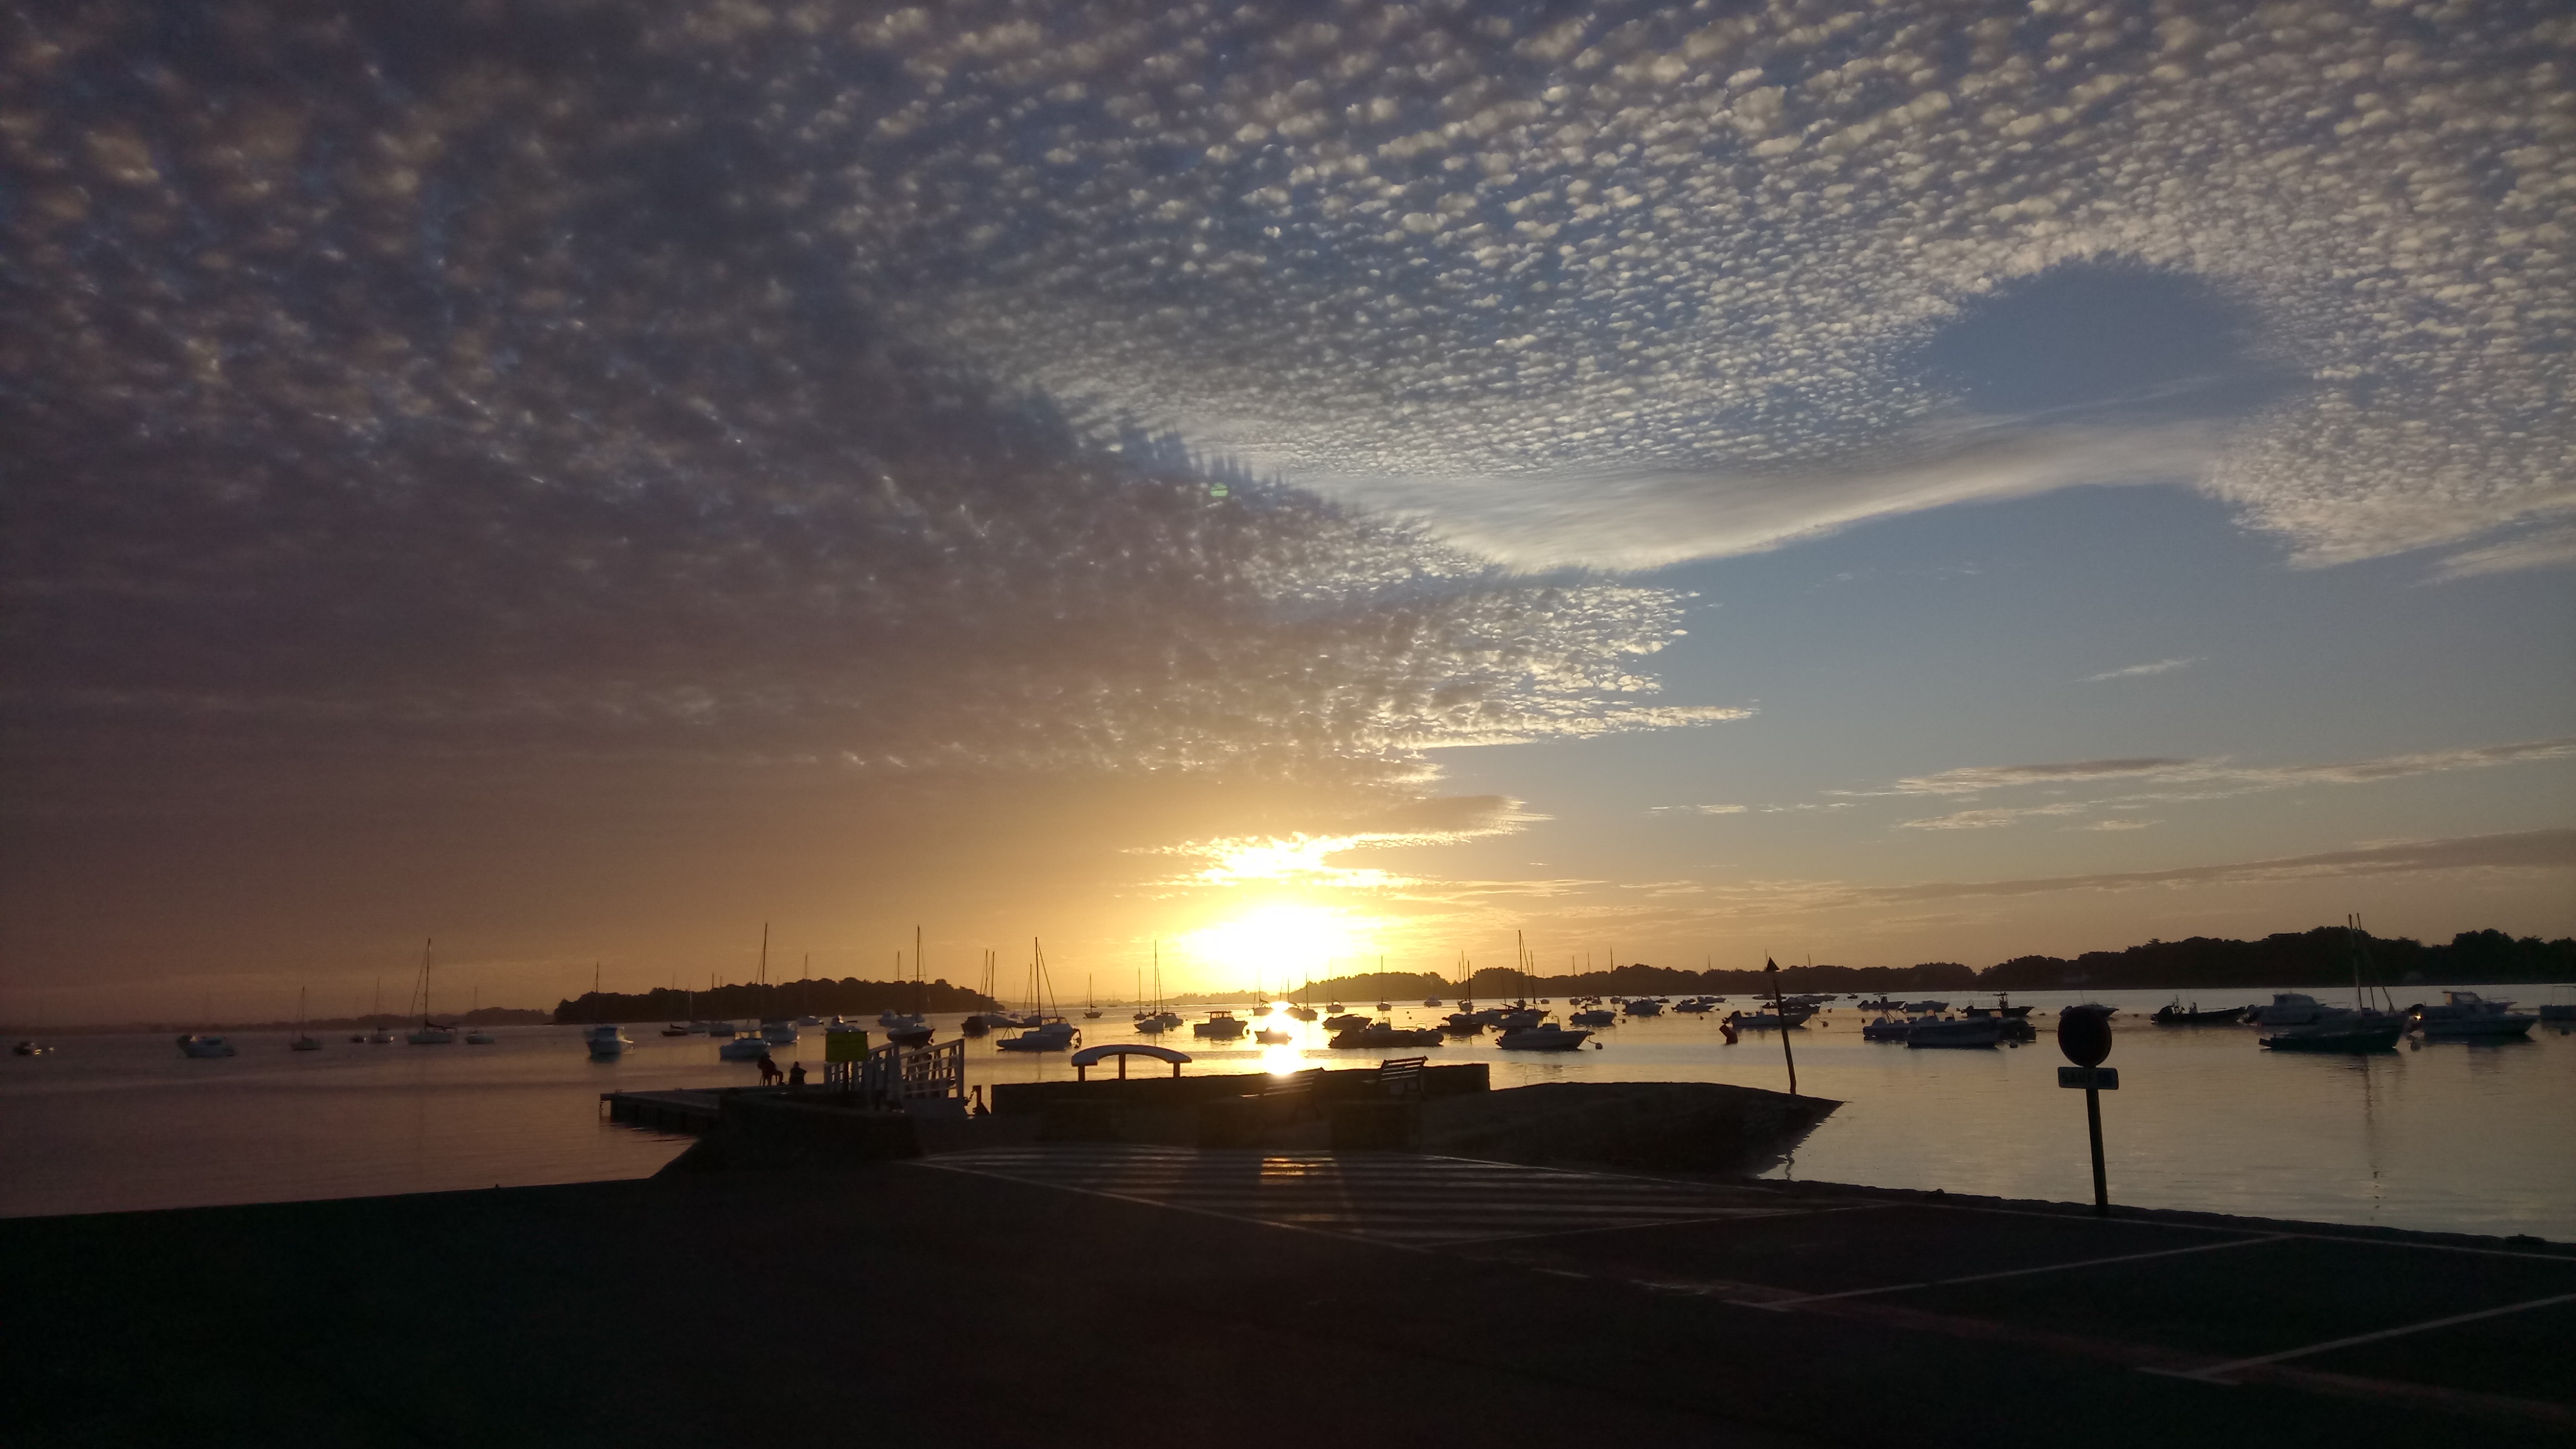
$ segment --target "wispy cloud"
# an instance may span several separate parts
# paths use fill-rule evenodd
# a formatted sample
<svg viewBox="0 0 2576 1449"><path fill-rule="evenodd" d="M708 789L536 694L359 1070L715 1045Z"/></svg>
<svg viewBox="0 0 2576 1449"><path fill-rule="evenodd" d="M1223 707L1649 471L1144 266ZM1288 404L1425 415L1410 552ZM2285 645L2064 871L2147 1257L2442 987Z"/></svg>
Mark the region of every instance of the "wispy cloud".
<svg viewBox="0 0 2576 1449"><path fill-rule="evenodd" d="M2083 682L2098 682L2115 679L2159 674L2178 670L2198 661L2197 657L2185 658L2174 658L2148 663L2124 667L2086 676Z"/></svg>
<svg viewBox="0 0 2576 1449"><path fill-rule="evenodd" d="M2025 818L2076 815L2099 809L2226 797L2314 784L2355 784L2528 762L2576 757L2576 736L2486 746L2411 753L2351 761L2266 767L2233 766L2224 762L2166 758L2143 758L1970 768L1899 781L1878 795L1960 796L2016 787L2057 786L2119 780L2169 787L2086 799L1984 807L1900 822L1897 828L1927 830L1983 829L2006 825Z"/></svg>
<svg viewBox="0 0 2576 1449"><path fill-rule="evenodd" d="M2576 563L2576 524L2543 529L2518 538L2445 556L2426 582L2444 582L2506 572Z"/></svg>

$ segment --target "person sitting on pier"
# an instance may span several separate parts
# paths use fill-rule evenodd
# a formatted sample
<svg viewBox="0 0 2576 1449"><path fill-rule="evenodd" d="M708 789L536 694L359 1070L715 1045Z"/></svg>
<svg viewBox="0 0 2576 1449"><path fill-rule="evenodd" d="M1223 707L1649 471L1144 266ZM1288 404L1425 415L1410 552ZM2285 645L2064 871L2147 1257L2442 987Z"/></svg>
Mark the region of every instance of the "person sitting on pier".
<svg viewBox="0 0 2576 1449"><path fill-rule="evenodd" d="M806 1085L807 1073L800 1060L792 1063L787 1075L787 1084L792 1089L801 1089Z"/></svg>
<svg viewBox="0 0 2576 1449"><path fill-rule="evenodd" d="M763 1085L770 1085L782 1080L783 1074L769 1054L765 1053L758 1059L758 1070L760 1079Z"/></svg>

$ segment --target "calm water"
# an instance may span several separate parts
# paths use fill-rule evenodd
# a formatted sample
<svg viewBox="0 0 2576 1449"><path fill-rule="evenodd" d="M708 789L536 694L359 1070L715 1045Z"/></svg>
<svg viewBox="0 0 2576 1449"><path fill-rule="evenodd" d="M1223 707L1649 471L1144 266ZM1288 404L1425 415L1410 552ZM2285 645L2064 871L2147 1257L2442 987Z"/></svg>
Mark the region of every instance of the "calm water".
<svg viewBox="0 0 2576 1449"><path fill-rule="evenodd" d="M601 1090L752 1082L752 1065L719 1062L707 1038L662 1039L648 1023L628 1028L639 1044L617 1063L589 1062L573 1028L503 1028L494 1047L367 1046L332 1035L321 1053L288 1053L283 1034L238 1034L236 1059L182 1059L169 1037L67 1037L45 1058L0 1057L0 1215L45 1214L563 1182L649 1175L686 1142L603 1123L597 1109ZM2364 1059L2263 1053L2251 1028L2159 1028L2143 1019L2165 993L2111 993L2123 1087L2103 1099L2112 1196L2124 1204L2576 1240L2576 1039L2553 1025L2516 1044L2428 1044ZM1860 1041L1861 1015L1845 1004L1794 1039L1801 1090L1847 1102L1779 1172L1799 1178L2067 1200L2090 1196L2080 1093L2056 1089L2052 1017L2071 995L2032 993L2043 1040L2017 1050L1927 1051ZM1491 1061L1497 1088L1554 1080L1700 1080L1780 1088L1784 1078L1778 1034L1751 1033L1727 1048L1712 1018L1664 1016L1603 1032L1604 1049L1554 1057L1499 1053L1486 1038L1429 1051L1436 1061ZM1321 1031L1275 1015L1264 1023L1301 1033L1297 1045L1197 1051L1192 1072L1369 1062L1389 1053L1326 1051ZM1065 1059L1000 1054L989 1038L970 1044L970 1082L1068 1079ZM1087 1025L1093 1043L1131 1039L1122 1009ZM2567 988L2497 988L2490 995L2566 1000ZM777 1055L820 1060L818 1034ZM1426 1024L1441 1013L1407 1006L1398 1020Z"/></svg>

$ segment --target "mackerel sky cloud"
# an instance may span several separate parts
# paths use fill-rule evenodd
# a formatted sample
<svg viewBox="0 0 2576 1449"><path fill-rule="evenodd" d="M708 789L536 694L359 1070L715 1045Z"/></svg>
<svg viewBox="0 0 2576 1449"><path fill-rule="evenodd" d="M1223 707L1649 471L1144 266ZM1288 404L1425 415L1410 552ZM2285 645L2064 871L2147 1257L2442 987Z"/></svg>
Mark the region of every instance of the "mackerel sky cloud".
<svg viewBox="0 0 2576 1449"><path fill-rule="evenodd" d="M647 4L313 12L216 1L41 10L0 40L0 747L10 856L0 951L156 990L177 940L225 939L247 979L293 944L336 968L434 918L486 921L494 961L595 960L603 933L683 957L769 913L803 913L825 954L947 911L950 960L1056 912L1069 952L1132 953L1301 881L1379 911L1314 938L1448 954L1448 936L1610 918L1701 868L1902 884L1946 877L1935 844L2001 881L2060 873L2007 855L2025 819L2102 876L2249 860L2243 798L2354 784L2265 818L2264 859L2528 833L2568 814L2567 581L2576 553L2575 23L2550 5L1615 5ZM583 860L597 890L524 900L546 871L495 862Z"/></svg>

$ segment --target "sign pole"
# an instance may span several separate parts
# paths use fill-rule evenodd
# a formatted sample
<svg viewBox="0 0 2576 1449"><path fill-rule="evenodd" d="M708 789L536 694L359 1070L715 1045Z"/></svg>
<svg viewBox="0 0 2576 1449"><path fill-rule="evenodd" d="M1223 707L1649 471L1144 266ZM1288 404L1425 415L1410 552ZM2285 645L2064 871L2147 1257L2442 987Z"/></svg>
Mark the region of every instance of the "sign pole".
<svg viewBox="0 0 2576 1449"><path fill-rule="evenodd" d="M2108 1216L2109 1206L2098 1092L2118 1089L2118 1071L2101 1065L2111 1051L2113 1039L2105 1011L2080 1006L2067 1008L2060 1016L2057 1037L2061 1050L2075 1066L2058 1069L2059 1086L2067 1088L2081 1087L2085 1093L2094 1195L2095 1215Z"/></svg>
<svg viewBox="0 0 2576 1449"><path fill-rule="evenodd" d="M2088 1085L2085 1090L2091 1157L2095 1212L2097 1216L2107 1216L2109 1211L2098 1088Z"/></svg>

